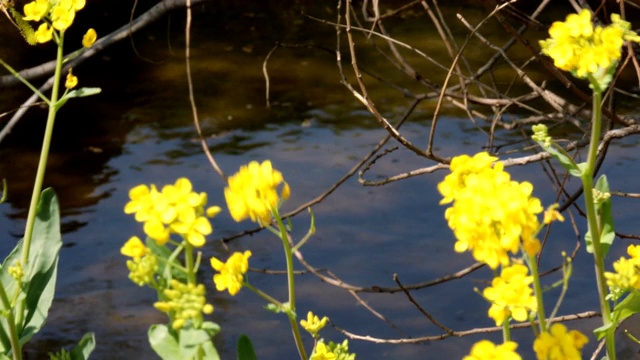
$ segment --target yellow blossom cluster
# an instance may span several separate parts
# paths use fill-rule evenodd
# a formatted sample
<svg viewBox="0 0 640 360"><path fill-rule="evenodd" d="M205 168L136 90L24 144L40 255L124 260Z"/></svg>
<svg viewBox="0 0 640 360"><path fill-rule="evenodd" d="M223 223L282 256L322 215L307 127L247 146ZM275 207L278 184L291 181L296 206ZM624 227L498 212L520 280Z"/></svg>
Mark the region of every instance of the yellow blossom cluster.
<svg viewBox="0 0 640 360"><path fill-rule="evenodd" d="M495 277L492 281L492 285L483 291L483 296L492 304L487 314L495 321L497 326L501 326L508 317L510 317L517 321L523 322L529 319L529 312L533 312L537 311L537 302L532 290L531 285L533 281L533 277L528 274L529 270L525 265L519 264L515 264L511 266L503 268L499 277Z"/></svg>
<svg viewBox="0 0 640 360"><path fill-rule="evenodd" d="M208 314L212 313L214 309L211 304L206 303L205 293L205 289L204 285L191 283L187 284L182 283L176 279L172 279L170 283L170 287L164 290L163 294L166 299L155 303L154 308L171 315L173 320L172 325L172 329L181 329L189 320L201 322L203 318L203 314Z"/></svg>
<svg viewBox="0 0 640 360"><path fill-rule="evenodd" d="M290 190L289 185L285 182L281 173L272 167L271 161L267 160L260 163L253 161L248 164L241 167L238 172L228 179L228 186L224 189L224 193L228 208L233 219L238 222L248 218L255 222L262 224L268 224L271 220L273 211L279 207L282 200L288 199L290 195ZM282 189L278 193L278 188L282 185Z"/></svg>
<svg viewBox="0 0 640 360"><path fill-rule="evenodd" d="M321 319L316 315L315 315L310 310L307 315L307 320L303 319L299 322L303 328L315 338L318 336L319 331L323 329L329 319L326 316Z"/></svg>
<svg viewBox="0 0 640 360"><path fill-rule="evenodd" d="M533 346L538 360L578 360L582 359L581 350L588 341L588 337L576 330L567 331L567 329L562 323L554 323L550 328L550 332L542 332L535 341Z"/></svg>
<svg viewBox="0 0 640 360"><path fill-rule="evenodd" d="M485 263L494 270L500 265L507 266L510 262L509 253L516 254L522 247L527 254L534 255L540 250L540 243L536 236L540 226L537 215L543 211L540 200L532 196L533 186L528 182L518 182L511 180L502 163L498 162L492 165L497 159L484 151L473 156L463 155L453 158L450 167L451 173L437 186L444 199L439 204L453 203L445 212L445 217L457 240L454 247L456 252L471 251L476 260Z"/></svg>
<svg viewBox="0 0 640 360"><path fill-rule="evenodd" d="M121 254L133 258L126 261L126 265L129 270L129 278L139 286L150 285L155 282L155 275L158 269L158 261L155 255L144 244L137 236L133 236L125 243L121 249Z"/></svg>
<svg viewBox="0 0 640 360"><path fill-rule="evenodd" d="M237 294L243 286L244 280L244 275L248 270L248 258L252 255L250 250L243 253L235 252L229 258L225 264L215 257L210 258L211 265L218 273L214 275L213 280L218 291L228 290L229 294L233 296Z"/></svg>
<svg viewBox="0 0 640 360"><path fill-rule="evenodd" d="M24 15L23 20L40 22L42 21L35 32L35 38L38 43L45 43L51 40L53 37L54 30L62 32L71 26L75 18L76 12L84 8L86 4L86 0L34 0L24 5ZM90 29L85 36L87 40L83 40L83 46L90 47L96 37L95 30Z"/></svg>
<svg viewBox="0 0 640 360"><path fill-rule="evenodd" d="M563 70L572 72L577 78L587 78L599 72L606 72L616 65L621 56L621 47L625 41L640 42L640 37L631 30L631 26L628 22L624 21L616 14L611 15L611 24L607 26L593 26L590 10L584 9L579 13L567 15L565 22L554 22L549 30L550 39L540 41L542 53L551 57L556 67Z"/></svg>
<svg viewBox="0 0 640 360"><path fill-rule="evenodd" d="M349 340L345 340L341 343L330 342L327 344L323 339L319 339L315 347L314 351L309 360L355 360L356 355L349 352L348 341Z"/></svg>
<svg viewBox="0 0 640 360"><path fill-rule="evenodd" d="M518 345L516 342L511 341L507 341L503 344L497 345L488 340L480 340L472 346L470 354L464 357L463 360L521 360L520 355L515 351Z"/></svg>
<svg viewBox="0 0 640 360"><path fill-rule="evenodd" d="M614 272L605 272L606 282L610 289L611 293L611 297L615 300L619 298L627 292L631 290L635 290L640 289L640 245L630 245L627 249L628 258L622 257L613 263Z"/></svg>
<svg viewBox="0 0 640 360"><path fill-rule="evenodd" d="M195 247L202 247L205 243L205 236L211 234L212 228L207 217L213 217L222 210L216 206L205 209L207 201L207 196L205 192L197 193L192 190L192 183L186 178L180 178L172 185L166 185L159 192L155 185L139 185L131 189L129 193L130 201L125 205L124 212L128 214L135 214L136 221L144 223L143 227L145 234L156 241L160 245L164 245L169 239L171 233L178 234Z"/></svg>

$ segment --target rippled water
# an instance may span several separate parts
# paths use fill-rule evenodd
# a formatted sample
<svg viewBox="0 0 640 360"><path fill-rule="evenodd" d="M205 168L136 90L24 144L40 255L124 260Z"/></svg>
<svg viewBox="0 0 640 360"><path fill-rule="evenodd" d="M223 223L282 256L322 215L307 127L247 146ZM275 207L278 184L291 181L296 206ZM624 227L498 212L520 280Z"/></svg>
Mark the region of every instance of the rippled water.
<svg viewBox="0 0 640 360"><path fill-rule="evenodd" d="M150 305L155 300L153 290L139 288L129 281L120 246L132 235L142 235L140 226L122 212L129 188L141 183L171 184L179 176L188 176L198 191L207 191L211 203L223 205L223 183L208 164L196 138L187 97L181 37L183 11L179 11L134 36L137 55L128 41L117 45L75 70L84 85L104 87L101 96L70 102L60 114L45 184L56 188L63 213L63 241L56 298L47 325L27 349L31 358L41 358L49 351L73 344L86 332L95 331L98 345L93 358L155 358L145 338L149 325L166 319ZM281 4L256 1L239 6L229 1L197 7L194 34L193 65L198 106L207 142L221 167L230 173L249 160L271 159L292 186L292 196L285 209L292 209L324 192L361 160L386 133L340 83L333 54L309 47L279 49L269 61L272 109L265 108L262 62L275 41L304 43L310 39L323 47L334 48L333 28L301 17L298 8L332 19L334 7L292 2L286 11ZM454 254L452 236L444 221L436 186L445 174L441 172L376 187L363 187L352 177L314 209L318 232L303 249L306 260L319 268L328 269L347 282L365 287L394 287L394 273L405 284L424 282L452 273L473 264L470 256ZM417 337L441 333L401 294L363 293L361 298L387 318L393 327L372 315L347 292L326 284L310 274L298 276L298 307L301 315L310 309L330 317L334 325L357 334L383 338ZM215 292L210 280L212 272L204 266L200 279L209 286L209 296L216 309L212 317L223 329L215 340L224 358L234 358L236 337L243 332L252 337L260 359L294 359L296 354L285 317L264 311L261 301L247 290L234 297ZM0 175L9 181L9 202L0 206L0 253L6 254L21 236L38 151L43 112L35 109L0 147ZM411 293L434 317L457 330L492 325L485 315L487 305L473 290L489 278L489 271L483 268L465 279ZM351 340L359 359L392 358L397 359L460 358L478 336L416 345L383 345ZM473 123L455 113L440 118L438 150L447 155L478 152L486 145L486 139ZM284 269L279 241L266 232L230 241L231 250L252 249L252 268ZM596 308L588 255L581 249L569 295L560 311L567 314ZM612 151L603 169L610 175L613 188L631 192L636 184L627 173L638 165L631 152L636 140L628 139ZM399 150L378 161L366 176L375 180L432 164L407 151ZM214 220L214 233L203 250L205 257L227 255L219 240L253 227L250 223L235 224L225 212ZM572 251L577 240L567 224L557 227L545 250L549 255L542 264L544 269L558 263L560 250ZM427 139L433 103L422 104L403 128L408 137L422 144ZM510 170L518 180L531 180L546 205L554 200L544 173L535 165ZM371 91L385 106L385 117L400 118L409 105L386 87L376 84ZM283 299L287 290L285 277L251 273L251 283ZM634 215L631 201L615 201L621 232L633 232ZM293 219L295 237L304 235L310 219L304 211ZM331 328L324 335L335 342L343 337ZM419 41L410 24L397 25ZM520 331L515 338L529 339L529 331ZM591 328L596 321L586 321L576 327ZM110 12L100 18L108 23Z"/></svg>

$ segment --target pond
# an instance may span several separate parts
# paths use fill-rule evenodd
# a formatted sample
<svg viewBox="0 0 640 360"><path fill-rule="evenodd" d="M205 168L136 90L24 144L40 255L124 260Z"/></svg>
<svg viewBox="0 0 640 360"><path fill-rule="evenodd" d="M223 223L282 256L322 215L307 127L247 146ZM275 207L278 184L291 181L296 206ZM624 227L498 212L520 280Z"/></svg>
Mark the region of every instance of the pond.
<svg viewBox="0 0 640 360"><path fill-rule="evenodd" d="M26 349L29 358L41 359L49 352L76 343L85 332L96 332L97 346L92 359L156 358L146 339L149 325L166 321L164 315L153 308L154 292L131 283L120 248L131 235L143 236L141 226L123 212L130 188L141 183L164 185L186 175L197 190L209 193L209 203L224 206L224 183L207 162L194 129L188 97L183 54L184 10L178 10L74 69L83 85L103 87L101 95L69 102L61 112L56 128L45 184L54 188L60 198L64 247L61 252L56 296L46 326ZM293 193L284 210L294 209L328 190L371 152L386 134L366 108L342 85L335 59L335 28L301 14L334 21L337 4L309 2L220 1L194 7L192 65L198 110L207 143L221 168L230 174L251 160L271 159L290 184ZM317 268L329 270L346 282L364 288L395 287L394 274L406 285L427 282L472 266L471 256L453 252L453 236L446 223L436 186L446 173L441 171L375 187L362 186L353 175L314 208L317 232L303 248L305 259ZM359 292L356 297L307 273L297 276L299 310L303 316L309 310L329 317L335 326L360 335L386 339L413 338L443 333L400 293ZM235 344L240 333L250 335L260 359L293 359L297 356L285 316L264 311L262 301L247 290L234 297L216 292L211 280L213 271L204 265L200 277L216 310L210 318L223 327L215 342L224 359L235 357ZM9 202L0 205L0 254L7 254L22 235L41 140L43 109L33 109L0 145L0 176L9 182ZM252 250L250 282L280 299L286 295L286 279L281 275L263 274L260 269L283 270L284 264L280 241L265 231L221 242L255 226L247 222L236 224L225 211L213 220L214 231L203 250L204 256L228 257L227 246L232 250ZM487 304L473 289L483 287L492 274L484 267L464 278L410 292L416 302L451 329L462 330L494 325L486 316ZM481 338L500 339L498 332L413 344L393 345L351 340L350 347L362 359L417 359L460 358L468 353L471 344ZM439 119L436 150L447 156L483 151L487 146L486 126L471 122L461 110L447 106ZM575 258L574 275L561 315L597 309L590 256L581 248ZM629 150L638 144L632 136L614 144L602 169L611 178L614 190L635 191L638 162ZM434 164L402 148L379 159L364 176L375 181ZM419 27L426 17L419 9L394 24L392 31L421 49L438 44L438 35ZM569 221L554 227L541 264L543 271L558 265L561 251L572 252L578 241ZM370 95L380 103L385 117L398 121L412 104L394 89L369 79ZM418 144L426 144L436 99L419 104L402 128L403 134ZM508 168L515 179L531 181L544 205L555 202L555 192L540 164ZM100 35L127 21L128 11L88 7ZM634 233L635 218L632 199L616 199L614 206L621 233ZM475 24L488 12L479 4L467 2L442 8L448 19L461 10ZM276 42L300 46L277 48L268 61L271 107L266 109L263 63ZM303 211L292 219L295 239L304 236L311 218ZM387 71L372 49L363 49L362 63L379 71ZM27 93L13 88L3 92L5 103L19 104ZM587 333L601 320L597 318L571 323ZM514 332L523 349L530 348L530 330ZM341 341L345 336L330 327L323 334L328 340ZM28 53L3 51L15 64ZM521 137L505 132L499 140L506 143ZM451 29L463 39L467 31L457 24ZM388 70L388 80L402 76L395 70ZM365 303L387 319L383 321L366 308ZM624 252L622 245L609 256L614 259ZM562 17L547 11L544 21ZM576 215L577 225L583 230L585 221ZM38 50L35 57L42 59L44 50ZM597 343L591 335L589 350ZM443 50L433 52L447 59ZM383 149L398 145L390 141ZM493 27L493 37L502 31ZM530 36L545 36L543 30ZM479 53L478 62L489 53ZM559 291L548 293L551 300Z"/></svg>

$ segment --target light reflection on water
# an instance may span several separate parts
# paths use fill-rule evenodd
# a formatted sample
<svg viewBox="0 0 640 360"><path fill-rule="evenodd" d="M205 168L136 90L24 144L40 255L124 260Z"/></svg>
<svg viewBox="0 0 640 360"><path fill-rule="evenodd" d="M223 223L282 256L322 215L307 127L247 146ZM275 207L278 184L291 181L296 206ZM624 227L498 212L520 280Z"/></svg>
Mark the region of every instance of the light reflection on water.
<svg viewBox="0 0 640 360"><path fill-rule="evenodd" d="M86 332L95 330L98 344L94 358L155 358L147 343L146 330L151 323L164 321L163 315L152 308L154 293L130 283L119 248L130 235L141 235L141 227L122 212L129 188L141 183L171 184L178 176L189 176L198 191L208 191L210 203L223 205L222 183L207 163L193 130L186 94L183 61L151 38L148 44L138 44L145 55L163 57L162 65L153 65L134 57L122 59L129 45L120 45L107 57L97 59L76 71L87 84L106 84L103 96L71 103L58 124L47 179L60 195L65 230L56 297L48 324L29 349L32 358L41 358L49 351L74 343ZM207 140L221 167L230 173L249 160L271 159L283 173L294 191L287 207L292 208L313 198L337 181L386 134L342 87L331 56L283 49L270 61L273 109L265 110L261 62L269 48L253 29L236 44L224 38L223 31L236 31L213 26L195 37L194 68L199 110ZM303 249L306 260L317 267L330 269L345 281L360 286L394 287L393 273L405 284L427 281L459 270L473 263L469 256L453 253L452 236L445 223L435 184L445 175L441 172L379 187L361 187L353 177L322 203L314 207L318 232ZM298 278L299 310L303 316L310 309L330 317L335 325L356 333L384 338L415 337L440 333L400 294L362 294L362 298L401 329L393 329L374 317L349 294L330 286L307 274ZM293 359L295 351L285 318L265 311L255 295L245 290L235 297L215 293L210 281L212 273L205 267L201 275L216 309L212 317L224 330L216 339L224 358L234 358L235 340L240 332L250 335L261 359ZM9 177L10 203L2 206L0 251L7 253L21 233L39 139L24 143L26 130L22 127L21 138L0 149L2 157L0 175ZM466 279L414 292L415 299L440 320L455 330L492 325L485 316L487 305L473 290L490 277L484 268ZM460 358L477 338L473 337L419 345L377 345L354 341L350 343L360 359L418 359L447 357ZM486 139L467 120L453 116L440 118L437 150L446 155L482 151ZM252 249L252 267L284 269L279 242L265 232L231 242L231 249ZM593 310L593 286L588 256L582 251L576 262L571 291L562 309L566 312ZM431 164L402 149L377 162L367 176L374 180ZM203 250L206 256L227 256L217 239L230 236L252 225L234 223L225 212L214 220L214 236ZM408 137L421 144L426 141L433 103L424 103L403 128ZM510 169L518 180L531 180L545 205L553 201L546 178L536 165ZM572 251L576 237L562 225L549 243L543 269L557 263L559 250ZM250 274L253 284L283 298L286 291L284 277ZM612 177L619 177L637 162L614 149L605 168ZM304 213L293 218L297 238L305 233L309 218ZM401 100L384 115L397 119L407 108ZM634 186L627 176L611 186L630 191ZM633 224L633 214L619 210L622 221ZM330 329L324 336L337 342L342 336ZM390 89L379 86L371 89L379 97ZM261 9L249 18L261 24ZM114 76L128 66L127 78ZM515 337L529 338L529 332L519 332ZM35 124L38 114L26 120ZM143 31L138 38L152 35Z"/></svg>

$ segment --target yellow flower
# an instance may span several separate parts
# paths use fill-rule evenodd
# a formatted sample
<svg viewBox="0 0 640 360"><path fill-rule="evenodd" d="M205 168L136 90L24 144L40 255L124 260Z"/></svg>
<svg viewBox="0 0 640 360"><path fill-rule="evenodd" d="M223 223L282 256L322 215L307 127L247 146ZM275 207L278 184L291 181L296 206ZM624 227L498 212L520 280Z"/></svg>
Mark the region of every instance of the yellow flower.
<svg viewBox="0 0 640 360"><path fill-rule="evenodd" d="M97 38L97 34L95 30L93 28L89 28L83 37L82 42L83 47L88 48L89 48L93 45Z"/></svg>
<svg viewBox="0 0 640 360"><path fill-rule="evenodd" d="M25 5L23 9L24 11L25 17L23 17L23 20L32 21L40 21L47 14L49 7L49 0L35 0Z"/></svg>
<svg viewBox="0 0 640 360"><path fill-rule="evenodd" d="M214 309L211 304L206 303L205 292L205 288L203 284L184 284L177 280L172 279L169 287L162 292L167 300L154 303L155 308L170 315L173 319L172 326L173 329L181 329L189 319L200 324L203 320L203 314L208 314L212 313Z"/></svg>
<svg viewBox="0 0 640 360"><path fill-rule="evenodd" d="M136 236L132 236L123 246L121 249L121 254L129 257L138 258L142 257L148 253L148 249L142 241Z"/></svg>
<svg viewBox="0 0 640 360"><path fill-rule="evenodd" d="M244 275L248 269L248 258L253 254L248 250L243 253L238 252L234 252L225 264L213 256L210 260L212 268L220 273L214 275L213 280L218 291L228 290L230 295L234 296L239 292L243 285Z"/></svg>
<svg viewBox="0 0 640 360"><path fill-rule="evenodd" d="M301 326L315 338L318 333L326 324L328 320L326 316L321 319L316 315L315 315L310 310L307 315L307 319L305 321L304 319L300 321Z"/></svg>
<svg viewBox="0 0 640 360"><path fill-rule="evenodd" d="M558 221L562 222L565 220L564 217L557 209L559 205L557 204L553 204L555 205L550 206L544 213L543 223L548 225L549 224L554 221Z"/></svg>
<svg viewBox="0 0 640 360"><path fill-rule="evenodd" d="M45 43L51 40L53 35L53 28L50 28L48 24L46 23L42 23L38 28L35 33L35 38L38 43Z"/></svg>
<svg viewBox="0 0 640 360"><path fill-rule="evenodd" d="M510 263L509 253L517 253L521 247L530 255L534 255L540 250L540 244L536 237L539 226L537 215L543 210L539 199L532 196L533 186L527 182L519 183L511 180L502 163L498 162L491 166L497 158L491 156L484 151L471 157L464 155L455 157L451 163L451 173L437 186L443 197L441 204L453 203L445 212L445 217L457 240L454 246L456 252L471 251L475 259L488 265L493 269Z"/></svg>
<svg viewBox="0 0 640 360"><path fill-rule="evenodd" d="M578 14L569 14L564 22L554 22L549 30L550 39L540 41L542 53L551 57L554 61L554 65L563 70L572 72L577 78L585 78L609 69L616 65L621 55L621 48L624 41L640 41L640 37L632 31L629 23L620 19L620 15L612 14L611 18L612 24L605 27L598 26L593 27L590 10L584 9Z"/></svg>
<svg viewBox="0 0 640 360"><path fill-rule="evenodd" d="M86 4L86 0L73 0L72 3L72 5L73 9L77 11L82 9L84 8Z"/></svg>
<svg viewBox="0 0 640 360"><path fill-rule="evenodd" d="M289 185L285 182L281 173L272 167L271 161L267 160L261 163L254 161L245 166L242 166L239 171L228 179L228 185L224 191L226 202L233 219L238 222L248 218L255 222L266 224L271 220L272 213L280 204L281 200L285 200L289 197L290 193ZM278 188L282 183L282 189L280 194L278 194Z"/></svg>
<svg viewBox="0 0 640 360"><path fill-rule="evenodd" d="M324 342L320 341L321 342L318 342L313 353L310 358L310 360L335 360L337 359L337 355L331 351L331 350Z"/></svg>
<svg viewBox="0 0 640 360"><path fill-rule="evenodd" d="M628 291L634 289L640 289L640 282L639 265L637 259L629 259L622 257L613 263L613 265L615 272L605 272L604 274L607 285L611 291L611 296L614 300L618 298Z"/></svg>
<svg viewBox="0 0 640 360"><path fill-rule="evenodd" d="M66 30L73 23L75 16L75 11L71 0L61 0L58 4L52 8L50 15L52 23L53 28L60 31Z"/></svg>
<svg viewBox="0 0 640 360"><path fill-rule="evenodd" d="M515 351L518 345L516 342L508 341L503 344L497 345L488 340L481 340L474 344L469 355L465 356L462 360L521 360L520 355Z"/></svg>
<svg viewBox="0 0 640 360"><path fill-rule="evenodd" d="M493 279L491 287L487 288L483 291L483 296L492 304L489 310L488 315L495 321L497 326L501 326L507 317L511 316L515 320L520 322L525 321L529 318L529 311L537 311L537 302L530 285L533 281L533 277L528 275L528 269L525 265L519 264L515 264L511 266L503 268L500 276Z"/></svg>
<svg viewBox="0 0 640 360"><path fill-rule="evenodd" d="M70 68L66 78L65 86L67 89L71 89L77 86L78 82L78 78L72 74L72 72Z"/></svg>
<svg viewBox="0 0 640 360"><path fill-rule="evenodd" d="M205 243L205 236L211 234L213 230L211 225L206 216L212 217L221 211L219 207L210 207L205 211L207 200L207 193L197 193L193 191L191 182L186 178L179 178L175 183L163 187L162 191L158 191L155 185L139 185L133 188L129 192L130 201L125 205L124 212L128 214L134 214L137 221L144 223L143 229L146 234L160 245L164 245L169 240L171 233L178 234L195 247L202 247Z"/></svg>
<svg viewBox="0 0 640 360"><path fill-rule="evenodd" d="M542 332L535 341L533 346L539 360L578 360L582 359L581 354L581 350L588 341L587 337L577 330L572 330L568 332L566 327L560 323L554 323L551 327L549 332Z"/></svg>

